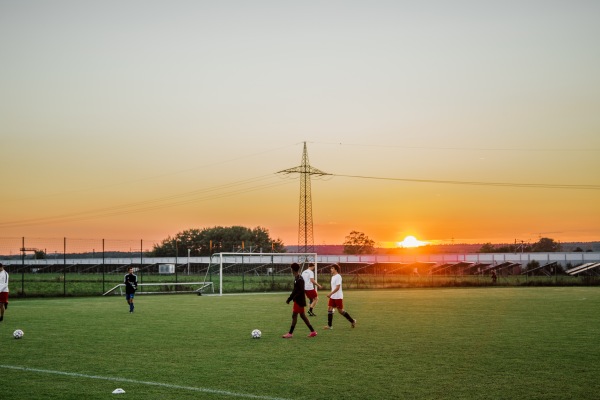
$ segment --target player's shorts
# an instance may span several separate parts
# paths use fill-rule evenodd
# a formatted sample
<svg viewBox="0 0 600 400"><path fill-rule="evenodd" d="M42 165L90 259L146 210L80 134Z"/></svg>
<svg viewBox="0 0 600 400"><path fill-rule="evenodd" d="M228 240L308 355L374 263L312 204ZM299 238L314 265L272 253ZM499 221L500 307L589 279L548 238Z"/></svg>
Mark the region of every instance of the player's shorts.
<svg viewBox="0 0 600 400"><path fill-rule="evenodd" d="M316 290L314 289L312 290L305 290L306 297L311 300L318 297L318 294Z"/></svg>
<svg viewBox="0 0 600 400"><path fill-rule="evenodd" d="M333 308L344 309L343 303L343 299L334 299L330 298L328 304L328 306Z"/></svg>
<svg viewBox="0 0 600 400"><path fill-rule="evenodd" d="M126 300L133 299L135 294L136 293L127 293L126 296Z"/></svg>
<svg viewBox="0 0 600 400"><path fill-rule="evenodd" d="M294 300L293 305L293 312L296 313L300 314L305 312L305 307L299 306Z"/></svg>
<svg viewBox="0 0 600 400"><path fill-rule="evenodd" d="M0 303L7 304L8 302L8 298L9 292L0 292Z"/></svg>

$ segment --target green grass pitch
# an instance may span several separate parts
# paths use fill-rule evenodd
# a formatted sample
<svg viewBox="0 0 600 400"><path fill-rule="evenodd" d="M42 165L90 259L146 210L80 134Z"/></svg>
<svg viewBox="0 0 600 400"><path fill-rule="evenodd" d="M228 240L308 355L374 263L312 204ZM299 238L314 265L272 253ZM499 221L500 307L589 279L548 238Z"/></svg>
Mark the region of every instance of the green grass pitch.
<svg viewBox="0 0 600 400"><path fill-rule="evenodd" d="M310 318L318 332L317 338L307 338L308 328L299 320L293 340L281 339L291 322L291 306L284 303L288 293L217 296L174 295L136 296L136 311L131 315L123 297L108 297L52 299L13 299L0 326L0 378L2 399L235 399L535 399L596 398L600 392L600 289L596 287L562 287L554 288L472 288L345 291L345 307L358 322L354 330L344 318L335 314L333 331L322 330L327 321L326 299L323 293L314 318ZM14 329L22 329L26 335L18 341L11 336ZM264 333L261 339L251 339L251 331L257 327ZM115 388L123 388L126 394L111 394Z"/></svg>

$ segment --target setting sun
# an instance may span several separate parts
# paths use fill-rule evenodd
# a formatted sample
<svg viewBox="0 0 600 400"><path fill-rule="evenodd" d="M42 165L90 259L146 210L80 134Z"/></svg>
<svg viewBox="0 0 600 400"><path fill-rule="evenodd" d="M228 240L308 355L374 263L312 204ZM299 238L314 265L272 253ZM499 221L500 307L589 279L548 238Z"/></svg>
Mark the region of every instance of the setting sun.
<svg viewBox="0 0 600 400"><path fill-rule="evenodd" d="M397 246L400 247L409 248L422 246L428 243L421 241L417 239L413 236L406 236L403 241L399 242L397 242Z"/></svg>

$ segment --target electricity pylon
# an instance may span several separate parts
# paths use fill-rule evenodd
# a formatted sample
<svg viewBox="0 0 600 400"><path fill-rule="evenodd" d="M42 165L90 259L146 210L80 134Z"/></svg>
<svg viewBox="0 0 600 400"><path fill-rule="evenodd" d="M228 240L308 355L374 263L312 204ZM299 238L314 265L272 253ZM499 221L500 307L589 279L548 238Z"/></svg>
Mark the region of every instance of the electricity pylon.
<svg viewBox="0 0 600 400"><path fill-rule="evenodd" d="M311 190L311 176L323 176L329 174L310 166L307 149L306 142L304 142L302 161L300 166L295 167L280 171L277 173L288 174L296 173L300 174L300 204L299 221L298 244L298 252L303 253L314 253L314 247L313 224Z"/></svg>

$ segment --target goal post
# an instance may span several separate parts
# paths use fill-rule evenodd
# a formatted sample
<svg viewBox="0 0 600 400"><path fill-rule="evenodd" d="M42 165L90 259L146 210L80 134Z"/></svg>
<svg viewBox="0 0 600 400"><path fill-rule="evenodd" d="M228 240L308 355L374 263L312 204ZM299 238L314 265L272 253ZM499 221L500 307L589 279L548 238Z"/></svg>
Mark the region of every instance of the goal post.
<svg viewBox="0 0 600 400"><path fill-rule="evenodd" d="M268 276L282 276L286 273L289 273L289 268L292 263L297 263L301 265L301 273L309 263L314 263L317 267L317 253L250 253L228 252L215 253L211 257L211 265L218 266L219 284L219 290L218 294L222 297L224 284L223 279L224 275L228 275L232 276L237 275L245 276L246 274ZM317 268L315 268L315 280L317 273Z"/></svg>

